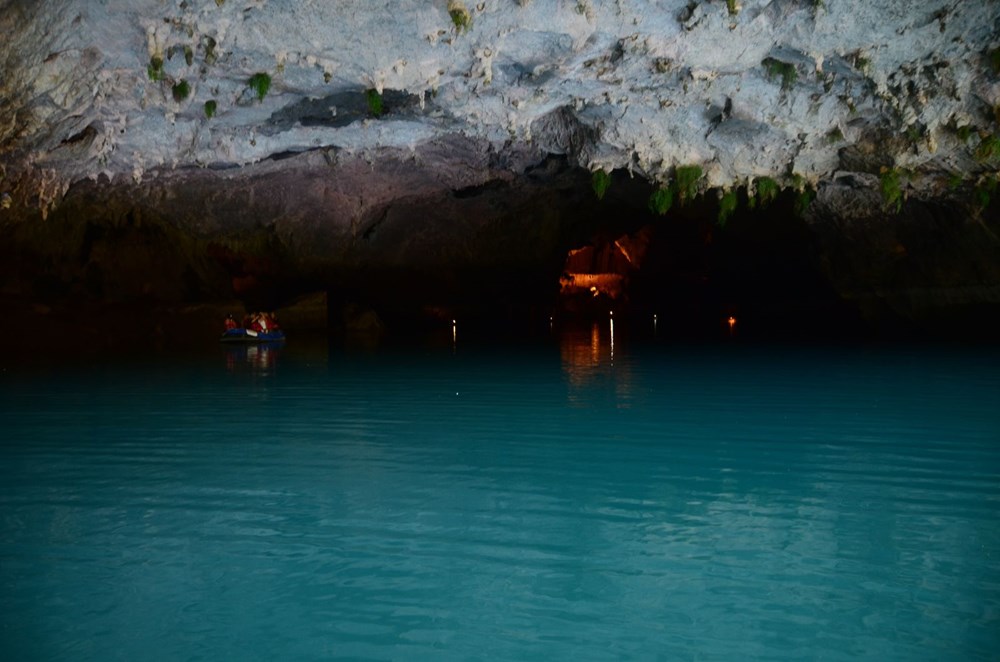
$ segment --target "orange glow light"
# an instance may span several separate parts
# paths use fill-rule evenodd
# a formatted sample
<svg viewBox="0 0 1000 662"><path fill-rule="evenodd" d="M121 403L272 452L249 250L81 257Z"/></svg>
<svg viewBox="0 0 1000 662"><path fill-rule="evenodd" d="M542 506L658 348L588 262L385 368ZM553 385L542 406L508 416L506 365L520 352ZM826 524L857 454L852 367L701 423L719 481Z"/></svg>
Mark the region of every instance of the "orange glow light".
<svg viewBox="0 0 1000 662"><path fill-rule="evenodd" d="M728 319L728 324L730 328L734 327L736 323L736 321L735 317L731 316Z"/></svg>

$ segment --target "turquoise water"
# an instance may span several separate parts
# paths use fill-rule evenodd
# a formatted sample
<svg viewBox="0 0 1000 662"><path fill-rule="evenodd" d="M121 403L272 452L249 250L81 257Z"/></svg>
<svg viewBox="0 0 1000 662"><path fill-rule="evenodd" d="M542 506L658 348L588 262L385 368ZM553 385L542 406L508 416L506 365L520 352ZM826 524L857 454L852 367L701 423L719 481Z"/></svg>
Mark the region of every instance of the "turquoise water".
<svg viewBox="0 0 1000 662"><path fill-rule="evenodd" d="M20 364L0 372L0 658L14 660L521 660L942 660L999 659L1000 635L1000 350L941 347L795 347L627 342L599 326L560 333L545 342L501 345L451 343L364 350L214 348L193 355L129 357L45 367Z"/></svg>

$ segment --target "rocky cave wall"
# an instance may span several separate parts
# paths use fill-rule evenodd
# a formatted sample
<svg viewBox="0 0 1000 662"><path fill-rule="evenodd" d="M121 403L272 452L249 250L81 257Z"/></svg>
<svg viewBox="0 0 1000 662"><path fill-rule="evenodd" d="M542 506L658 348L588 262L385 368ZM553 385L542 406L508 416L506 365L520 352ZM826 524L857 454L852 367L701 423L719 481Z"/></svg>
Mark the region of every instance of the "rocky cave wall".
<svg viewBox="0 0 1000 662"><path fill-rule="evenodd" d="M995 197L1000 149L1000 10L998 3L835 0L708 1L556 0L278 2L274 0L55 0L45 3L0 1L0 29L10 37L0 44L0 227L4 232L2 291L8 298L184 301L234 297L263 301L319 288L372 295L395 284L404 298L462 297L473 283L491 297L556 288L567 250L588 243L597 231L630 232L657 218L646 203L666 213L659 223L688 223L725 238L726 215L739 205L728 232L739 234L774 194L786 201L771 211L799 218L792 235L835 293L867 312L915 318L932 311L1000 305L1000 242ZM608 199L598 200L597 181L610 172ZM767 263L764 257L743 264L748 271Z"/></svg>

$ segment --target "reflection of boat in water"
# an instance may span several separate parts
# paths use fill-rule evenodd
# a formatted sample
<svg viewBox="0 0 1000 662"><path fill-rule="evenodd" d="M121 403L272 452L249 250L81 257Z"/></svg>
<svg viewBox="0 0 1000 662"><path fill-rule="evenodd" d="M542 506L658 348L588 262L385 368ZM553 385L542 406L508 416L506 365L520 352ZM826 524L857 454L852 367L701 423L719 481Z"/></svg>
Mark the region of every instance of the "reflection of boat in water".
<svg viewBox="0 0 1000 662"><path fill-rule="evenodd" d="M236 373L248 367L251 372L264 375L269 374L276 368L280 353L284 347L284 341L275 341L245 342L229 341L222 344L224 351L227 370Z"/></svg>
<svg viewBox="0 0 1000 662"><path fill-rule="evenodd" d="M220 339L220 342L229 343L245 343L256 344L265 343L269 344L276 343L283 343L285 340L285 335L281 329L267 332L260 332L244 328L234 328L225 330Z"/></svg>

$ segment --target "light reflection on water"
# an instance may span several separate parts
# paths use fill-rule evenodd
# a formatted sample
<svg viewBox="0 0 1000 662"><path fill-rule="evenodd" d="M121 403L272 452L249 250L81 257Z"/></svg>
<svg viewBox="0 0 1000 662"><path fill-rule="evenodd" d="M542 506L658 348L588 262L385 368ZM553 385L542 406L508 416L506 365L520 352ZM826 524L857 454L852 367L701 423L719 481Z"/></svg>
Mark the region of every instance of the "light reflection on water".
<svg viewBox="0 0 1000 662"><path fill-rule="evenodd" d="M437 345L348 352L322 347L227 347L186 359L131 361L54 372L5 374L0 382L0 588L0 649L11 659L676 659L989 659L995 655L1000 614L1000 385L998 352L934 347L813 349L739 346L650 346L617 329L612 350L611 321L556 331L551 345L477 346L448 328Z"/></svg>
<svg viewBox="0 0 1000 662"><path fill-rule="evenodd" d="M264 375L274 372L284 343L266 343L244 344L231 343L222 346L225 354L227 370L232 373L243 370L248 370Z"/></svg>
<svg viewBox="0 0 1000 662"><path fill-rule="evenodd" d="M632 369L630 361L620 360L615 364L615 352L614 319L603 322L594 322L588 326L565 328L558 338L563 371L570 386L568 401L571 407L587 404L589 394L597 382L607 380L612 384L611 395L617 407L629 408L632 396Z"/></svg>

